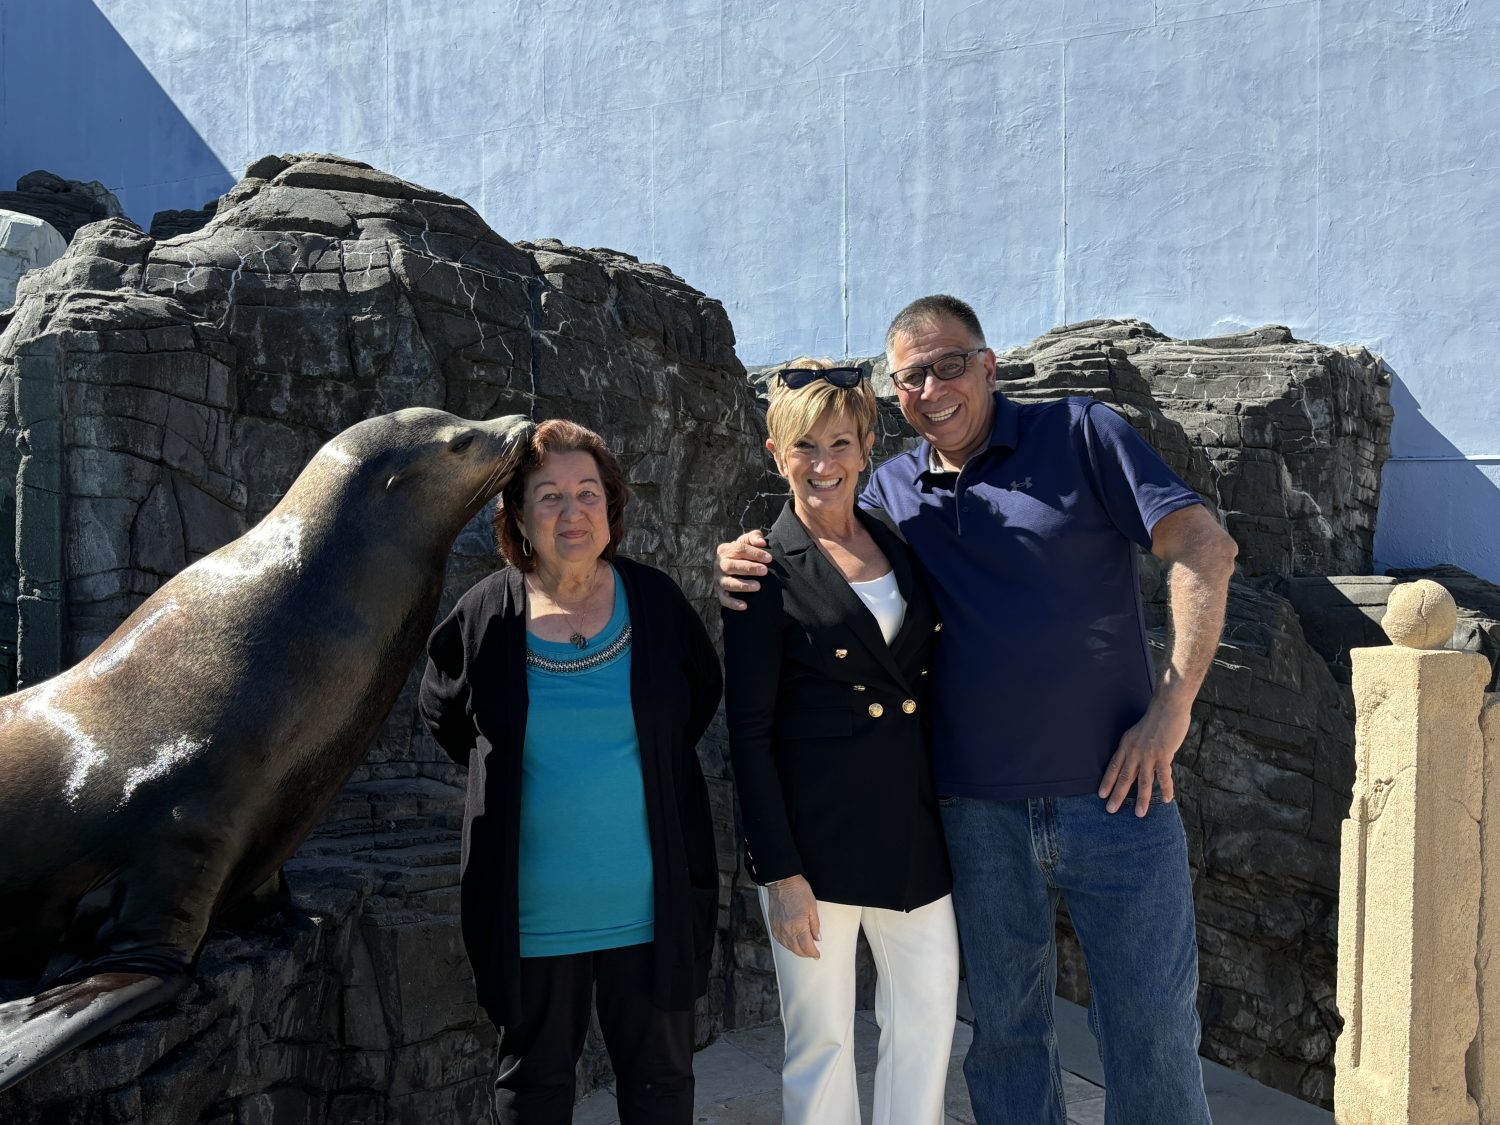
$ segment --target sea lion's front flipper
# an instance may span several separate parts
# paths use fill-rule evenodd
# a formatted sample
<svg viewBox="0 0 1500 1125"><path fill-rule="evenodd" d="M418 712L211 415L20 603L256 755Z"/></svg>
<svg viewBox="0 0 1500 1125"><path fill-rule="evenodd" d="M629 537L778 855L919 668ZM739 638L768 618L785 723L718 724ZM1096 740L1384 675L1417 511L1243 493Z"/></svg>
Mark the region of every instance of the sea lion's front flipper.
<svg viewBox="0 0 1500 1125"><path fill-rule="evenodd" d="M184 987L188 978L182 973L166 976L124 972L102 972L77 981L52 987L35 996L0 1004L0 1090L6 1089L45 1064L139 1014L174 998Z"/></svg>
<svg viewBox="0 0 1500 1125"><path fill-rule="evenodd" d="M252 925L287 908L291 901L290 889L283 869L278 869L273 875L246 896L228 904L217 914L216 921L233 927Z"/></svg>

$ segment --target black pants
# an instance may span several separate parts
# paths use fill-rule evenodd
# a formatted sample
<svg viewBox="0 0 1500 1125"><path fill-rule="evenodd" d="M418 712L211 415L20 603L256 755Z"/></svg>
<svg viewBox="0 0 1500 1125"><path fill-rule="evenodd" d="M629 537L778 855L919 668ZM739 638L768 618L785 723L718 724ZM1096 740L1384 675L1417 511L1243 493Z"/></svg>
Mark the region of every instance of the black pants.
<svg viewBox="0 0 1500 1125"><path fill-rule="evenodd" d="M557 957L522 959L520 975L521 1018L503 1029L499 1042L500 1065L496 1085L496 1107L500 1125L570 1125L574 1103L575 1070L587 1034L591 996L595 993L600 1026L616 1078L617 1101L621 1125L691 1125L693 1108L693 1012L656 1010L650 1001L651 943Z"/></svg>

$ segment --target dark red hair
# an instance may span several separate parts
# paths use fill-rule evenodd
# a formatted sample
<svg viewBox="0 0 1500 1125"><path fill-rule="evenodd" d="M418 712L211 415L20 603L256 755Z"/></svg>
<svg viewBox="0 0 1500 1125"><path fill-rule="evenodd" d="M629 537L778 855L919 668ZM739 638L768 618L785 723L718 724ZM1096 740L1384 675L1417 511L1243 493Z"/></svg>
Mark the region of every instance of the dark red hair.
<svg viewBox="0 0 1500 1125"><path fill-rule="evenodd" d="M596 463L606 499L609 540L601 556L612 560L624 533L623 511L629 498L629 489L617 459L597 433L568 420L551 418L536 427L520 464L503 490L495 509L493 522L499 554L510 564L528 573L538 564L534 552L523 549L524 537L517 518L524 513L524 499L528 481L549 453L581 452L590 454Z"/></svg>

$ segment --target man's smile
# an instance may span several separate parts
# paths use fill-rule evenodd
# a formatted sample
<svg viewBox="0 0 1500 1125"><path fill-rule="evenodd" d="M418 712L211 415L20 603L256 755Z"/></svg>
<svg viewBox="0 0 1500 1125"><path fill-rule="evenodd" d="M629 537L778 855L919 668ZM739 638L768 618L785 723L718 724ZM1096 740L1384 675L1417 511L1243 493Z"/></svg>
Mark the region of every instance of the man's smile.
<svg viewBox="0 0 1500 1125"><path fill-rule="evenodd" d="M924 418L930 423L939 424L946 421L956 413L961 404L954 404L953 406L937 412L924 414Z"/></svg>

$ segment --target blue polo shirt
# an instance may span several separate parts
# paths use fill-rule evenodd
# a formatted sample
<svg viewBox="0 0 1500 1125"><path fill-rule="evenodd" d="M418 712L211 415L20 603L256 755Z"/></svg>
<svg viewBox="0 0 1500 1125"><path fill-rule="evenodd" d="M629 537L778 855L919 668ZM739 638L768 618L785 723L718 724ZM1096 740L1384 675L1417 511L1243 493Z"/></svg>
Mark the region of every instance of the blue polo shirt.
<svg viewBox="0 0 1500 1125"><path fill-rule="evenodd" d="M995 392L996 414L988 445L956 473L933 470L928 441L877 466L859 502L884 510L896 521L928 577L944 622L933 675L935 775L938 793L998 799L1094 793L1123 733L1144 715L1156 680L1147 644L1137 576L1137 547L1150 550L1152 529L1161 517L1201 501L1124 419L1103 404L1081 396L1021 406Z"/></svg>

